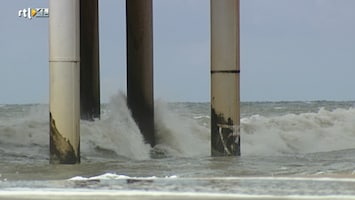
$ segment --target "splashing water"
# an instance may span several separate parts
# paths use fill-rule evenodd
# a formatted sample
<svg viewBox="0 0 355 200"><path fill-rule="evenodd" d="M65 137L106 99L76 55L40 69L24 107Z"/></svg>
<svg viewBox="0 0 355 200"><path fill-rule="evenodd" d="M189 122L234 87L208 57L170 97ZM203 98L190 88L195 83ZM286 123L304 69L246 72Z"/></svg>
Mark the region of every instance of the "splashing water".
<svg viewBox="0 0 355 200"><path fill-rule="evenodd" d="M90 191L120 192L129 190L136 195L137 190L171 191L179 193L189 191L193 193L208 192L239 194L257 194L283 195L298 194L320 195L319 198L329 195L349 194L353 196L355 151L353 145L355 141L355 111L353 102L254 102L242 103L241 136L242 157L210 157L210 107L209 103L166 103L157 101L155 107L156 146L152 148L145 143L141 134L127 107L125 95L119 94L112 98L109 104L102 105L101 119L91 122L81 120L81 145L82 165L48 165L49 147L48 105L0 105L0 188L10 188L14 196L25 187L31 192L35 190L42 195L44 190L53 191L60 191L67 195L71 191L85 189L85 196ZM336 177L325 181L326 176ZM321 176L317 179L308 177Z"/></svg>
<svg viewBox="0 0 355 200"><path fill-rule="evenodd" d="M149 159L151 154L153 157L180 156L186 157L200 155L208 155L209 151L208 138L209 132L207 128L200 125L193 121L186 119L171 111L165 103L157 102L155 114L157 144L152 150L148 144L144 144L144 140L127 106L125 96L121 94L112 98L107 109L109 112L103 114L102 119L94 122L82 122L82 137L85 144L91 144L83 152L88 152L92 149L98 149L110 151L120 156L135 159Z"/></svg>
<svg viewBox="0 0 355 200"><path fill-rule="evenodd" d="M146 144L127 106L125 95L119 94L112 98L109 104L103 106L101 119L93 122L81 121L81 152L83 160L108 159L124 159L143 160L162 157L204 157L210 155L210 133L209 126L210 122L209 113L210 109L208 103L177 103L169 104L157 100L155 107L155 121L157 145L153 148ZM292 104L288 102L272 103L248 103L242 104L241 134L241 145L242 155L272 155L301 154L332 151L352 148L355 141L355 110L352 106L354 102L317 102ZM0 109L0 153L5 161L9 160L13 161L14 156L21 161L23 159L48 159L48 135L49 131L48 124L48 105L2 105ZM305 112L309 108L316 110L320 105L324 107L317 111Z"/></svg>
<svg viewBox="0 0 355 200"><path fill-rule="evenodd" d="M288 114L280 116L266 117L259 115L255 115L243 118L241 122L242 141L241 141L243 153L247 154L262 155L298 154L332 151L351 148L354 148L355 140L355 108L343 109L336 109L331 111L321 108L318 112L314 113Z"/></svg>

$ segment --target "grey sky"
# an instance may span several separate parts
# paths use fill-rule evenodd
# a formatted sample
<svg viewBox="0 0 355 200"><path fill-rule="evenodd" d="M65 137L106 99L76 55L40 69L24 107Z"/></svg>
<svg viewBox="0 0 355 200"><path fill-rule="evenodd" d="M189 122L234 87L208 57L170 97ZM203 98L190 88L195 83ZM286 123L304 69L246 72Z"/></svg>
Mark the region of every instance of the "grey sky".
<svg viewBox="0 0 355 200"><path fill-rule="evenodd" d="M287 100L354 100L355 70L355 1L351 0L241 0L241 101ZM210 89L210 49L209 0L154 0L154 58L155 98L171 101L209 101ZM2 2L2 11L0 15L0 103L48 103L49 82L48 45L48 19L35 19L29 20L17 17L17 10L30 7L48 7L48 0L14 0ZM102 100L106 103L118 90L125 91L126 86L125 19L125 0L100 0L100 34L101 86Z"/></svg>

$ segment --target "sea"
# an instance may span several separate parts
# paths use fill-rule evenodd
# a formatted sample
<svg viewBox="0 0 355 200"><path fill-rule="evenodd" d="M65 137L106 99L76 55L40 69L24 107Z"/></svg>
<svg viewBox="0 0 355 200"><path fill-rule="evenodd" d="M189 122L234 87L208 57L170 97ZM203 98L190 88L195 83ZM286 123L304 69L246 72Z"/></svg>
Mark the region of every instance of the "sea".
<svg viewBox="0 0 355 200"><path fill-rule="evenodd" d="M81 121L81 164L73 165L49 165L49 106L45 104L32 104L22 105L4 104L0 106L0 199L222 199L355 199L355 101L291 101L269 102L241 102L241 157L210 157L210 102L184 102L172 103L159 100L155 102L155 121L157 145L153 148L146 144L128 109L124 94L119 94L111 98L110 102L102 105L101 118L93 121Z"/></svg>

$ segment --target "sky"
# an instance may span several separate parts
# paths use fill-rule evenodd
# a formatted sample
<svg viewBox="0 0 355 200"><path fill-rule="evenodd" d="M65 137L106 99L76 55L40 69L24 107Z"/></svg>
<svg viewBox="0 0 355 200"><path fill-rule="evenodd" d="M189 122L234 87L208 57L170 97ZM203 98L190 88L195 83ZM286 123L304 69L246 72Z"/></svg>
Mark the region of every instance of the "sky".
<svg viewBox="0 0 355 200"><path fill-rule="evenodd" d="M355 100L355 11L355 0L240 0L240 21L241 79L240 83L241 93L241 101L266 101ZM153 0L154 52L154 98L166 101L194 101L210 102L210 0ZM18 17L18 10L30 7L48 7L48 0L2 0L2 11L0 17L0 104L49 103L48 19L38 18L30 20ZM126 91L126 57L125 0L99 0L101 98L102 102L108 102L113 95Z"/></svg>

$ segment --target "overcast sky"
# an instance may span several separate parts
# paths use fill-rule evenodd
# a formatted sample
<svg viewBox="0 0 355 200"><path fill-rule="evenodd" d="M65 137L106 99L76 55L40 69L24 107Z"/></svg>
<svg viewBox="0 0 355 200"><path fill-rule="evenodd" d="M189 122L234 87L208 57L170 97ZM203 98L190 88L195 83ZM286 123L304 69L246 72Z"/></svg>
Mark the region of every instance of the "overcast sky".
<svg viewBox="0 0 355 200"><path fill-rule="evenodd" d="M314 100L355 100L355 0L241 0L241 101ZM170 101L210 101L210 0L154 0L154 72L155 98ZM48 37L48 19L24 19L17 16L19 9L31 7L48 7L48 0L11 0L2 2L2 11L0 17L0 104L11 103L47 103L49 90ZM102 101L106 102L119 91L126 91L126 79L125 0L100 0L100 24L101 95Z"/></svg>

